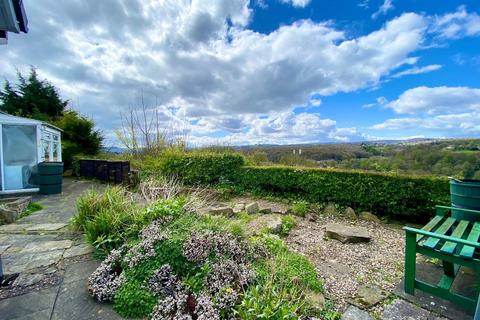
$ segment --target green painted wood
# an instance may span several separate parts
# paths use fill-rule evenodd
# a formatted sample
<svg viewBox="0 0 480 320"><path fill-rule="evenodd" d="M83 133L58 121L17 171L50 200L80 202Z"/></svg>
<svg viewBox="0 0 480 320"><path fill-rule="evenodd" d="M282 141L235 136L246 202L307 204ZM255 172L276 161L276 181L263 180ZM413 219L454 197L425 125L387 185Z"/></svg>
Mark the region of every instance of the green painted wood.
<svg viewBox="0 0 480 320"><path fill-rule="evenodd" d="M477 242L480 236L480 224L479 222L475 222L467 238L468 241L473 242ZM472 258L476 247L465 245L460 252L459 256L466 258Z"/></svg>
<svg viewBox="0 0 480 320"><path fill-rule="evenodd" d="M476 306L476 299L469 298L459 294L453 293L448 290L443 289L433 285L426 283L422 281L416 280L415 283L415 287L423 291L439 297L452 302L462 307L466 310L473 314Z"/></svg>
<svg viewBox="0 0 480 320"><path fill-rule="evenodd" d="M431 231L438 225L443 221L443 216L438 215L431 219L423 228L422 226L422 230L429 231ZM425 237L422 235L418 235L417 238L417 242L423 239Z"/></svg>
<svg viewBox="0 0 480 320"><path fill-rule="evenodd" d="M416 239L416 235L413 233L406 232L405 259L405 279L404 284L405 292L413 295L415 290L415 285L416 263L416 250L417 246Z"/></svg>
<svg viewBox="0 0 480 320"><path fill-rule="evenodd" d="M437 286L442 289L446 290L450 290L451 287L455 279L455 277L447 276L449 275L444 275L440 280Z"/></svg>
<svg viewBox="0 0 480 320"><path fill-rule="evenodd" d="M463 266L471 268L475 270L480 270L480 260L473 258L464 258L457 255L448 255L441 252L437 250L419 246L417 246L417 253L419 253L430 257L440 259L438 260L446 261Z"/></svg>
<svg viewBox="0 0 480 320"><path fill-rule="evenodd" d="M440 226L440 227L435 230L434 233L442 235L445 235L448 231L453 225L456 221L456 219L450 217L445 220ZM440 239L432 237L429 238L421 245L429 248L433 248L437 245L440 240Z"/></svg>
<svg viewBox="0 0 480 320"><path fill-rule="evenodd" d="M470 223L469 221L461 220L454 230L452 234L451 233L451 237L459 238L463 238L463 236L466 230ZM452 254L455 250L457 246L457 243L456 243L448 241L447 240L440 250L445 253Z"/></svg>

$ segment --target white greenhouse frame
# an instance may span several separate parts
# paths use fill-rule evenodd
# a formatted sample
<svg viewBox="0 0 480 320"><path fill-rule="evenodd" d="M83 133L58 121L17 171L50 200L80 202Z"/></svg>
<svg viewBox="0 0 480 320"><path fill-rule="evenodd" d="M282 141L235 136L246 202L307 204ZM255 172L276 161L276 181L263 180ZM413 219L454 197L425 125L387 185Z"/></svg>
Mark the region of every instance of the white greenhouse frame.
<svg viewBox="0 0 480 320"><path fill-rule="evenodd" d="M39 187L33 187L10 189L7 190L6 183L6 169L4 147L4 126L20 126L35 127L35 132L36 164L43 162L62 162L61 145L61 129L58 128L50 124L36 120L13 116L0 112L0 194L22 193L29 192L39 192ZM25 149L30 146L25 145ZM24 179L23 176L18 179ZM55 154L55 146L57 150Z"/></svg>

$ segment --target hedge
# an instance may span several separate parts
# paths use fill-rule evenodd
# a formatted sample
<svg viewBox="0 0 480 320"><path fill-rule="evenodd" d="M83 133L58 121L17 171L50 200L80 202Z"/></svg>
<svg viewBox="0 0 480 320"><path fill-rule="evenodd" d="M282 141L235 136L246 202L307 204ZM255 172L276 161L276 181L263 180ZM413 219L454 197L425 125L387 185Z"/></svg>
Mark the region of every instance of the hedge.
<svg viewBox="0 0 480 320"><path fill-rule="evenodd" d="M175 153L167 156L162 160L161 169L164 174L181 178L186 184L195 185L213 185L231 181L238 171L244 164L244 160L243 156L236 154L204 153Z"/></svg>
<svg viewBox="0 0 480 320"><path fill-rule="evenodd" d="M435 204L449 204L449 188L448 179L439 177L411 176L354 171L285 167L278 167L241 167L233 181L238 188L260 194L271 194L277 196L298 199L302 199L312 202L326 203L331 202L345 206L349 206L357 210L365 210L380 215L387 215L407 218L413 216L426 219L434 213Z"/></svg>
<svg viewBox="0 0 480 320"><path fill-rule="evenodd" d="M197 185L211 185L229 183L237 190L251 192L263 195L270 195L292 199L302 199L316 203L326 203L331 202L344 206L349 206L357 210L366 210L382 216L394 216L401 218L425 220L434 213L434 205L439 204L449 204L449 188L448 179L440 177L424 176L415 176L330 169L319 169L278 166L258 167L244 166L243 156L237 154L199 153L173 154L163 160L163 174L174 175L183 179L186 184Z"/></svg>

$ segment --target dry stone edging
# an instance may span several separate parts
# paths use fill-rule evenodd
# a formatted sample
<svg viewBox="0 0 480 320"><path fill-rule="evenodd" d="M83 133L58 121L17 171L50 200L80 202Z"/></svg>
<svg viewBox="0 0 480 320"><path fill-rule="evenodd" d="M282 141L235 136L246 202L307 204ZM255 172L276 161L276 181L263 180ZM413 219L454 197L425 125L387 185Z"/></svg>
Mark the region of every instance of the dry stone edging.
<svg viewBox="0 0 480 320"><path fill-rule="evenodd" d="M23 197L8 198L0 199L0 218L4 220L7 223L12 223L18 219L25 210L30 202L32 201L32 196L27 196Z"/></svg>
<svg viewBox="0 0 480 320"><path fill-rule="evenodd" d="M338 240L344 243L357 243L368 242L372 239L370 235L364 228L356 227L338 223L328 223L325 227L325 236L329 238Z"/></svg>

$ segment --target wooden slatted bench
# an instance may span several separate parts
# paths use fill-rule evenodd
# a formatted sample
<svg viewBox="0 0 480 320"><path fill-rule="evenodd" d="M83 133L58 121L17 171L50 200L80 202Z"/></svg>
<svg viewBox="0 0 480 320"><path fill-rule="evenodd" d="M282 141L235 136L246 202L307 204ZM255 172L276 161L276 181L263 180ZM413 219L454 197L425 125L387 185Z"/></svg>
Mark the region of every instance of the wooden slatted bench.
<svg viewBox="0 0 480 320"><path fill-rule="evenodd" d="M452 210L457 210L465 212L480 214L480 211L476 211L442 206L436 206L436 216L421 229L405 227L406 235L405 260L405 285L404 289L406 293L414 295L415 288L450 301L465 308L473 313L477 303L480 286L479 274L480 270L480 222L454 219L451 215ZM432 284L416 279L416 253L442 260L444 274L437 285ZM451 291L451 287L461 265L475 270L476 283L472 284L475 290L475 298L468 297Z"/></svg>

